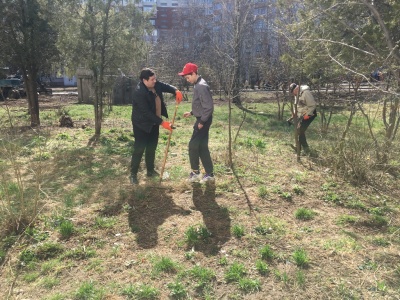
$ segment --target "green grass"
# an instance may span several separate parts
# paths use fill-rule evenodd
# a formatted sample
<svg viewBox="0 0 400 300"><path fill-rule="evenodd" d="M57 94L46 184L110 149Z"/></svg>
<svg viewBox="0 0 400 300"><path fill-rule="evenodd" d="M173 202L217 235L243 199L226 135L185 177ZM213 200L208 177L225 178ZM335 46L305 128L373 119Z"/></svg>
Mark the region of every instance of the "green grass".
<svg viewBox="0 0 400 300"><path fill-rule="evenodd" d="M316 159L302 156L300 164L286 144L292 142L292 131L276 120L276 104L250 104L257 110L265 112L265 116L247 115L233 148L234 169L227 165L228 111L225 101L215 106L214 120L210 133L210 149L214 162L216 177L215 191L205 194L205 185L196 199L193 195L194 188L185 182L189 169L187 148L192 132L193 119L178 118L165 170L171 176L160 184L146 179L143 161L140 175L144 186L132 187L127 181L134 138L130 122L130 106L119 106L105 116L100 140L94 144L87 143L94 133L93 123L84 128L65 129L56 127L53 131L27 131L19 136L9 136L3 125L0 137L0 201L11 199L13 213L23 211L31 220L21 219L22 231L14 231L1 209L0 222L7 231L0 239L0 262L8 262L1 284L8 292L10 280L17 272L16 286L21 286L33 298L60 300L67 299L104 299L114 294L127 299L216 299L223 297L231 299L272 297L290 298L295 294L308 299L320 293L340 300L396 296L400 279L399 264L386 263L400 244L397 197L398 180L395 175L399 164L396 157L390 164L394 174L381 172L375 177L371 153L356 153L359 149L353 147L355 163L370 155L356 170L354 174L378 180L382 188L379 194L369 186L373 179L361 186L353 184L352 171L341 166L346 163L338 159L339 153L335 147L346 121L346 116L334 117L335 132L320 133L318 122L314 122L307 132L308 142L322 154ZM93 105L72 105L66 108L73 118L82 123L92 119ZM157 168L161 165L168 135L161 130L156 160ZM341 255L342 262L333 274L324 258L326 254ZM235 136L243 115L237 108L232 108L232 132ZM40 204L35 215L31 205L19 206L19 199L31 201L37 193ZM348 276L345 269L351 257L361 277L354 273ZM368 262L362 249L385 253ZM25 109L15 113L21 126L28 121ZM367 288L361 292L348 283L362 279ZM46 112L45 125L58 122L55 114ZM190 104L184 103L178 107L178 116L190 109ZM346 158L352 160L350 144L345 144ZM274 290L261 290L269 281L273 282ZM393 141L393 152L398 153L398 140ZM0 110L0 125L4 123L4 110ZM14 173L14 166L19 167L20 179ZM135 222L138 216L143 217L142 223ZM333 280L338 273L342 274L340 280ZM15 155L16 161L10 161L9 156ZM0 209L7 206L1 201ZM63 294L55 292L62 288Z"/></svg>
<svg viewBox="0 0 400 300"><path fill-rule="evenodd" d="M103 229L112 228L116 223L116 219L112 217L101 217L97 216L95 219L95 227Z"/></svg>
<svg viewBox="0 0 400 300"><path fill-rule="evenodd" d="M350 215L342 215L338 217L337 224L342 225L351 224L355 224L359 219L359 217Z"/></svg>
<svg viewBox="0 0 400 300"><path fill-rule="evenodd" d="M81 284L75 293L74 298L74 299L79 300L86 300L88 299L99 300L103 299L105 295L105 291L104 289L99 287L93 282L88 282L86 281Z"/></svg>
<svg viewBox="0 0 400 300"><path fill-rule="evenodd" d="M178 264L171 259L172 258L164 257L159 257L161 258L156 258L153 263L153 269L156 275L162 272L167 273L176 273L178 269Z"/></svg>
<svg viewBox="0 0 400 300"><path fill-rule="evenodd" d="M259 274L263 275L267 275L269 272L269 268L267 263L261 260L257 260L255 265L256 269L257 270Z"/></svg>
<svg viewBox="0 0 400 300"><path fill-rule="evenodd" d="M295 211L295 217L300 220L309 220L313 219L316 213L310 209L304 208L300 208Z"/></svg>
<svg viewBox="0 0 400 300"><path fill-rule="evenodd" d="M231 228L232 233L236 238L240 238L244 236L245 235L245 231L244 226L236 224L234 226L233 224L232 230Z"/></svg>
<svg viewBox="0 0 400 300"><path fill-rule="evenodd" d="M61 222L59 230L60 233L62 238L67 239L71 237L74 232L75 231L74 226L72 222L68 220L65 220Z"/></svg>
<svg viewBox="0 0 400 300"><path fill-rule="evenodd" d="M129 299L158 299L160 293L158 289L150 285L145 284L133 285L132 284L128 286L124 288L123 287L121 294Z"/></svg>
<svg viewBox="0 0 400 300"><path fill-rule="evenodd" d="M210 237L210 233L206 227L204 225L200 224L200 225L191 226L186 230L185 235L185 239L186 243L190 246L196 245L197 244L206 242L209 237Z"/></svg>
<svg viewBox="0 0 400 300"><path fill-rule="evenodd" d="M197 282L197 286L199 287L203 287L208 284L216 278L215 273L213 270L199 266L194 266L189 272L190 276Z"/></svg>
<svg viewBox="0 0 400 300"><path fill-rule="evenodd" d="M259 251L260 254L262 259L265 260L271 260L276 256L274 252L269 245L264 245Z"/></svg>
<svg viewBox="0 0 400 300"><path fill-rule="evenodd" d="M228 283L231 282L237 282L247 274L247 272L244 265L240 263L236 262L234 262L228 269L225 273L225 279Z"/></svg>
<svg viewBox="0 0 400 300"><path fill-rule="evenodd" d="M239 287L239 289L246 293L254 293L260 291L260 289L261 285L260 280L256 279L244 278L240 278L238 283Z"/></svg>
<svg viewBox="0 0 400 300"><path fill-rule="evenodd" d="M170 291L170 295L172 298L173 299L186 299L188 294L187 290L183 284L179 282L171 282L173 283L169 283L167 286Z"/></svg>
<svg viewBox="0 0 400 300"><path fill-rule="evenodd" d="M295 250L292 256L294 261L297 266L301 267L305 267L309 264L310 260L306 251L305 250L300 248Z"/></svg>

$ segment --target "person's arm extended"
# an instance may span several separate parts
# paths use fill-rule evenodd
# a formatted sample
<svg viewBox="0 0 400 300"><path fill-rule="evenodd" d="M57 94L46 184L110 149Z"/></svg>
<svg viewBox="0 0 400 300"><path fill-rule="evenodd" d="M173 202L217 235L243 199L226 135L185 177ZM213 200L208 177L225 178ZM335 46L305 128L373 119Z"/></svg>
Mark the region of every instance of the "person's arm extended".
<svg viewBox="0 0 400 300"><path fill-rule="evenodd" d="M157 84L160 88L162 92L173 94L175 95L177 90L178 90L178 88L172 85L164 83L165 82L157 81Z"/></svg>

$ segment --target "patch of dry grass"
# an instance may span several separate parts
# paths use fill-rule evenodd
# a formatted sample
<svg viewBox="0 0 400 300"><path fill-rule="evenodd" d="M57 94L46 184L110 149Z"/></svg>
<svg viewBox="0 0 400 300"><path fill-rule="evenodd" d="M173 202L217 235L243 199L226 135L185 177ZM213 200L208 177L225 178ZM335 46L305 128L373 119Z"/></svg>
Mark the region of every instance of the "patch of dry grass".
<svg viewBox="0 0 400 300"><path fill-rule="evenodd" d="M125 299L132 297L167 299L174 292L190 299L394 299L399 295L400 276L399 253L400 237L398 190L390 190L399 183L396 177L388 178L386 189L377 192L376 187L353 185L337 176L317 158L302 156L300 164L288 144L292 140L291 129L273 120L275 104L256 103L257 108L267 112L267 116L247 116L234 147L234 169L227 167L227 105L223 102L218 104L210 134L210 147L215 166L216 184L194 185L185 182L189 169L187 150L193 120L177 119L165 171L171 176L160 184L157 179L148 179L141 173L139 187L130 186L128 179L132 140L128 107L115 107L104 123L102 139L95 145L88 146L87 142L93 133L89 121L84 129L80 127L69 129L48 126L47 147L48 158L41 164L41 210L33 229L13 240L9 234L2 241L3 256L0 281L2 298L9 296L33 299L77 299L86 293L92 293L92 299ZM309 143L319 150L320 137L317 122L309 128ZM174 272L153 272L160 258L174 262ZM63 238L58 230L63 219L73 223L74 231L69 238ZM69 109L73 118L83 120L90 117L79 113L90 109L72 103ZM158 168L163 158L167 135L162 131L157 156ZM226 274L242 265L241 280L227 280ZM29 187L35 180L34 174L27 167L24 171L24 186ZM36 147L31 147L27 154L18 158L28 163L37 157ZM43 251L54 251L46 245L60 245L51 261L43 258ZM313 218L296 218L296 212L304 207L313 212ZM237 130L243 113L233 108L233 130ZM238 223L245 234L239 238L232 230ZM195 234L197 241L189 244L188 233ZM179 107L178 115L189 108L187 103ZM1 157L1 166L6 169L5 157ZM264 254L267 246L273 255ZM307 263L299 264L302 260L306 254Z"/></svg>

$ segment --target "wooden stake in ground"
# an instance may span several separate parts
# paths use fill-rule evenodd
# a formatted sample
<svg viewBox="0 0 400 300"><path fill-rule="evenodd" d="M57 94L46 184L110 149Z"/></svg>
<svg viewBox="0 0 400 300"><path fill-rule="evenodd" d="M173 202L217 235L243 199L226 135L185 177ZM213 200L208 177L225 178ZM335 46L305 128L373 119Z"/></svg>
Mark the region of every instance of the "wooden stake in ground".
<svg viewBox="0 0 400 300"><path fill-rule="evenodd" d="M172 135L172 130L171 130L168 137L167 144L165 151L164 158L160 174L160 183L161 183L163 176L164 171L167 158L170 144L170 140ZM171 127L173 128L174 123L177 112L178 107L178 103L176 103L175 108L174 114L171 123Z"/></svg>

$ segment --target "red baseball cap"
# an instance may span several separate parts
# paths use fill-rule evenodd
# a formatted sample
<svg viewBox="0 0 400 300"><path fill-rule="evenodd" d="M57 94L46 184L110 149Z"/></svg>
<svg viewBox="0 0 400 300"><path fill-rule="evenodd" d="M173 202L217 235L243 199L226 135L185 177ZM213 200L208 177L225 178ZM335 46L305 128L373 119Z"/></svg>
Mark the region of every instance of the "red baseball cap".
<svg viewBox="0 0 400 300"><path fill-rule="evenodd" d="M182 71L183 72L178 73L178 75L182 76L190 74L194 72L197 73L198 68L196 64L191 63L187 63L184 67Z"/></svg>

